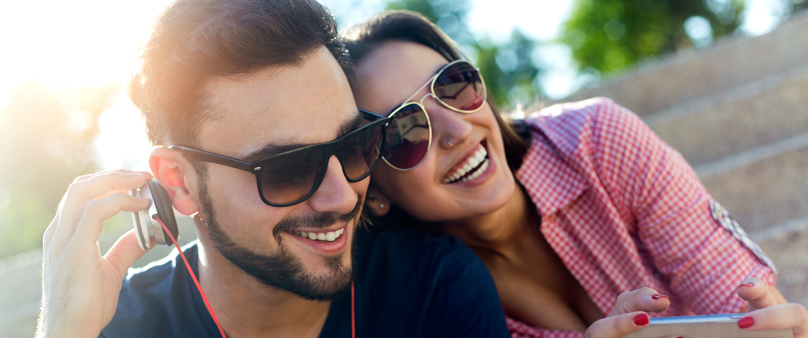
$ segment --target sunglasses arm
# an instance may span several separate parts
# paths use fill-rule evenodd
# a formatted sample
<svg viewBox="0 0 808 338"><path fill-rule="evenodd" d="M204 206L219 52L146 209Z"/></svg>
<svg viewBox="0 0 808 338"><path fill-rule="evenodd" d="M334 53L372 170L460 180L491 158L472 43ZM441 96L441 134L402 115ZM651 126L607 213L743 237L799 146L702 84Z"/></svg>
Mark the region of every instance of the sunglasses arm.
<svg viewBox="0 0 808 338"><path fill-rule="evenodd" d="M169 149L178 151L185 156L192 159L219 164L250 172L254 172L253 166L251 163L216 154L180 146L172 145L167 148Z"/></svg>
<svg viewBox="0 0 808 338"><path fill-rule="evenodd" d="M385 117L380 115L361 108L357 108L362 114L364 119L368 121L373 122L377 120Z"/></svg>

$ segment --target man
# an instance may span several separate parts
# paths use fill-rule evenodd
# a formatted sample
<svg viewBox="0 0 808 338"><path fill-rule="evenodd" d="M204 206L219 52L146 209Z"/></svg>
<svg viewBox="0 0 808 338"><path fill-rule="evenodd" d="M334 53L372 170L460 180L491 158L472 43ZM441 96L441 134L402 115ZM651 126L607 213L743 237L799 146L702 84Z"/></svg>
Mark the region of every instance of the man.
<svg viewBox="0 0 808 338"><path fill-rule="evenodd" d="M151 142L156 146L149 160L153 177L167 190L176 211L193 216L200 241L184 250L225 333L231 337L349 337L354 333L360 337L469 336L507 336L503 313L492 280L475 255L456 240L357 227L373 163L346 155L347 139L371 143L373 138L360 136L375 125L364 125L343 72L352 70L343 46L336 40L336 28L332 16L314 0L178 0L159 15L130 84L129 95L143 113ZM44 237L43 297L38 336L214 337L221 335L184 266L175 255L127 275L127 269L143 254L133 232L125 234L102 258L96 243L104 221L119 212L145 209L150 201L119 192L143 186L152 174L118 171L80 177L71 185Z"/></svg>

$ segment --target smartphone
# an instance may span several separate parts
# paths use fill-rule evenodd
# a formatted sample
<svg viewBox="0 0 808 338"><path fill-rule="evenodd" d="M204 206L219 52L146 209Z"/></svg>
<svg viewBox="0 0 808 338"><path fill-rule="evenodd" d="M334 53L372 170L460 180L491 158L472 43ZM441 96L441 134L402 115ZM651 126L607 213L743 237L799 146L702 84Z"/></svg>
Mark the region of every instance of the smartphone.
<svg viewBox="0 0 808 338"><path fill-rule="evenodd" d="M152 202L148 209L133 212L133 224L137 235L137 239L141 249L145 251L149 249L150 243L150 239L154 238L157 244L170 245L174 245L169 236L158 222L158 219L164 223L176 240L179 240L179 232L168 192L155 181L149 181L145 185L138 189L130 190L131 196L139 196L148 198Z"/></svg>
<svg viewBox="0 0 808 338"><path fill-rule="evenodd" d="M735 314L725 314L709 315L651 318L648 327L624 336L624 338L655 338L674 337L697 338L793 338L792 330L778 330L748 331L740 329L737 325L737 321L747 314L743 313L737 313Z"/></svg>

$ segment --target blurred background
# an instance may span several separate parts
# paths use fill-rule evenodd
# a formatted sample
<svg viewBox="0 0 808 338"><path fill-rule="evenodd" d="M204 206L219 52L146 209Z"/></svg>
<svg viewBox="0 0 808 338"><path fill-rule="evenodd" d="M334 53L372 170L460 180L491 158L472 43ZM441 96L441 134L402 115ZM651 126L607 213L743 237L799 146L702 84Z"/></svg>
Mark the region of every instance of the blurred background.
<svg viewBox="0 0 808 338"><path fill-rule="evenodd" d="M721 177L739 161L747 163L785 149L804 149L808 141L801 133L808 131L808 121L796 117L787 117L785 124L801 127L787 136L804 137L775 149L758 151L758 147L780 140L762 136L781 133L774 127L755 133L761 141L743 149L706 154L702 152L687 153L687 145L675 145L677 139L691 140L691 135L666 136L664 122L685 116L695 108L680 108L664 100L710 105L695 93L741 93L740 84L765 79L757 88L781 88L769 78L794 73L793 68L773 70L745 78L738 72L754 73L761 64L736 62L719 77L702 78L704 83L723 83L712 89L699 89L679 80L680 95L657 96L642 87L644 73L659 85L687 69L697 75L711 74L739 54L766 52L764 36L808 7L807 0L320 0L334 13L341 27L348 27L386 9L409 9L425 14L462 45L466 53L480 68L498 105L517 114L539 104L606 94L639 114L667 141L686 156L714 195L725 191L725 200L742 193L737 190L717 188ZM0 288L5 289L21 267L31 266L31 279L16 282L31 287L39 284L37 270L42 235L68 185L77 176L102 170L121 168L147 170L149 149L140 117L125 94L124 84L138 48L153 17L171 1L165 0L117 1L89 0L0 1L0 187ZM783 204L796 211L774 222L795 228L808 224L806 204L787 196ZM35 313L37 306L28 299L16 301L13 294L0 295L0 324L18 302L29 302L27 313ZM118 234L131 226L128 214L108 220L105 230ZM755 227L758 215L738 202L736 209ZM794 39L784 35L775 46L790 45ZM738 128L723 121L710 130ZM629 98L638 92L657 106L650 105L641 98ZM736 50L748 40L761 42ZM748 136L722 149L748 141ZM699 59L692 68L685 61ZM735 79L732 84L714 79ZM756 173L763 169L743 167ZM657 92L670 92L668 88L658 88ZM723 96L712 99L727 103ZM698 119L695 126L709 123ZM801 54L791 59L806 60ZM804 223L787 223L795 218ZM795 166L805 169L807 162ZM731 116L727 121L742 120Z"/></svg>
<svg viewBox="0 0 808 338"><path fill-rule="evenodd" d="M123 86L134 59L136 48L143 38L152 18L171 1L161 0L126 2L97 0L49 1L9 1L0 3L0 149L0 260L41 246L41 236L54 214L57 203L74 177L99 170L122 168L146 170L149 149L139 115L126 97ZM545 99L560 99L583 87L592 87L634 66L682 50L707 47L723 35L759 35L769 32L793 13L807 6L808 1L792 0L470 0L322 0L336 16L341 27L347 27L385 9L409 9L423 13L456 39L481 69L497 103L512 110Z"/></svg>

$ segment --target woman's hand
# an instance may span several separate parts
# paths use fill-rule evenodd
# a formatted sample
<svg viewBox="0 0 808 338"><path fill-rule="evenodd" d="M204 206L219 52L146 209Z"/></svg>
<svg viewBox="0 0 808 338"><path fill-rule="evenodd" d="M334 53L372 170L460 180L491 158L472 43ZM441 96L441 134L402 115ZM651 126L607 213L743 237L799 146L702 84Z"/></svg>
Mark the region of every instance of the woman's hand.
<svg viewBox="0 0 808 338"><path fill-rule="evenodd" d="M738 325L741 329L753 331L760 330L791 329L795 338L808 338L808 312L801 304L787 304L784 298L775 287L770 287L761 279L753 277L745 280L739 287L737 292L740 297L748 302L749 314L738 321Z"/></svg>
<svg viewBox="0 0 808 338"><path fill-rule="evenodd" d="M647 287L620 294L617 299L616 303L608 317L599 320L593 323L584 334L584 338L618 338L630 333L640 330L648 325L650 318L647 312L662 312L670 306L670 301L667 296L658 294L655 290Z"/></svg>
<svg viewBox="0 0 808 338"><path fill-rule="evenodd" d="M146 209L150 203L148 199L129 195L127 190L141 188L152 174L115 171L79 177L71 184L63 198L55 217L45 232L43 239L43 283L42 306L37 337L68 335L75 337L97 337L101 331L110 321L115 312L122 283L128 268L145 253L139 246L135 233L131 231L121 237L105 256L101 257L97 242L103 227L104 221L121 211L134 211Z"/></svg>

